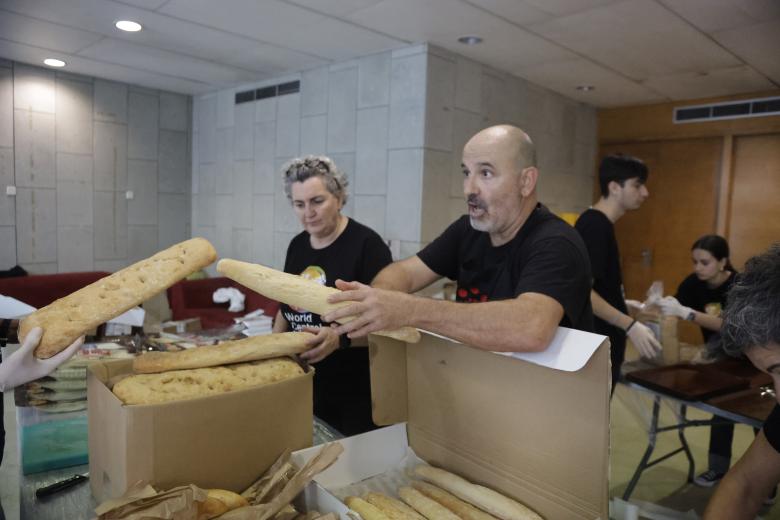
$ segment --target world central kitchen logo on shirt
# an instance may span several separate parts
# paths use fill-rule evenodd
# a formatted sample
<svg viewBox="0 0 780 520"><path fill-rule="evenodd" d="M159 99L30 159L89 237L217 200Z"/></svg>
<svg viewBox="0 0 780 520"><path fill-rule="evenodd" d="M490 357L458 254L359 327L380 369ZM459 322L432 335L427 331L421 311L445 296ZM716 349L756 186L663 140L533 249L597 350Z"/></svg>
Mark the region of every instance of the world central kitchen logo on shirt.
<svg viewBox="0 0 780 520"><path fill-rule="evenodd" d="M290 308L298 314L288 313L290 314L284 316L290 324L300 324L299 327L303 325L312 323L312 314L306 310L291 305ZM309 265L300 275L301 277L318 283L323 286L326 284L327 278L324 271L321 267L314 265Z"/></svg>

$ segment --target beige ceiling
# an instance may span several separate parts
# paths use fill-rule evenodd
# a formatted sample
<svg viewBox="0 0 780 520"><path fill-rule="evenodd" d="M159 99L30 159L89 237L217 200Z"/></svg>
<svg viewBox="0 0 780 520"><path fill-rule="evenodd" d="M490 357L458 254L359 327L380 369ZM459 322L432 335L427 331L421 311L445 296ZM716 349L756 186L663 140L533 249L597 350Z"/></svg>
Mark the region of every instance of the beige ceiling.
<svg viewBox="0 0 780 520"><path fill-rule="evenodd" d="M68 71L183 93L197 94L265 79L414 43L429 42L513 74L577 100L604 107L762 91L780 87L780 0L202 0L0 0L0 57L39 65L46 56L65 59ZM138 20L145 28L139 33L123 33L112 26L118 19ZM459 35L480 35L485 41L478 46L465 46L457 42ZM586 94L575 89L579 84L597 87Z"/></svg>

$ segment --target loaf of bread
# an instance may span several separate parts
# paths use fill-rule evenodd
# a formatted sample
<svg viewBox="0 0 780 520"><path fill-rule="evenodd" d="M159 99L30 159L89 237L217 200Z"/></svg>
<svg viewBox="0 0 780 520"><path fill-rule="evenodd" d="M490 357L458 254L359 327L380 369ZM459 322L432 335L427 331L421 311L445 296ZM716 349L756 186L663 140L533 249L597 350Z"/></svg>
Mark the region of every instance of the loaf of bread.
<svg viewBox="0 0 780 520"><path fill-rule="evenodd" d="M365 520L391 520L388 516L383 513L380 509L373 505L358 497L353 496L345 497L345 504L351 509L356 512Z"/></svg>
<svg viewBox="0 0 780 520"><path fill-rule="evenodd" d="M391 520L426 520L422 516L413 509L401 501L383 494L375 492L369 492L363 497L366 501L380 509Z"/></svg>
<svg viewBox="0 0 780 520"><path fill-rule="evenodd" d="M43 327L43 337L35 352L36 357L44 359L57 354L86 332L136 306L190 274L212 263L216 258L216 251L206 239L194 238L180 243L97 281L36 311L20 323L19 337L22 341L33 327Z"/></svg>
<svg viewBox="0 0 780 520"><path fill-rule="evenodd" d="M174 370L202 368L266 359L297 354L309 349L305 342L314 336L305 332L290 332L251 337L235 341L228 341L217 345L194 348L176 352L149 352L135 358L133 364L133 370L137 373L156 373Z"/></svg>
<svg viewBox="0 0 780 520"><path fill-rule="evenodd" d="M415 489L450 510L463 520L496 520L496 518L478 509L472 505L460 499L448 492L427 482L415 481L411 484Z"/></svg>
<svg viewBox="0 0 780 520"><path fill-rule="evenodd" d="M116 383L112 392L127 405L147 404L155 404L196 398L259 386L293 378L302 375L303 371L297 363L287 358L276 358L267 360L218 367L171 371L158 374L141 374L129 376Z"/></svg>
<svg viewBox="0 0 780 520"><path fill-rule="evenodd" d="M335 288L324 286L314 281L295 275L279 271L260 265L229 259L221 259L217 265L217 271L245 286L269 298L321 315L326 314L341 307L348 306L350 302L344 302L336 304L328 303L327 299L330 295L341 292ZM420 342L420 332L410 326L391 331L378 331L374 333L403 341L413 343ZM351 321L355 317L345 317L339 321L345 323Z"/></svg>
<svg viewBox="0 0 780 520"><path fill-rule="evenodd" d="M414 471L416 476L449 492L461 499L503 520L544 520L539 515L524 505L489 488L471 483L461 477L441 469L425 465L418 465Z"/></svg>
<svg viewBox="0 0 780 520"><path fill-rule="evenodd" d="M430 498L424 495L412 487L405 486L399 488L398 492L401 499L429 520L461 520L458 516L448 509Z"/></svg>

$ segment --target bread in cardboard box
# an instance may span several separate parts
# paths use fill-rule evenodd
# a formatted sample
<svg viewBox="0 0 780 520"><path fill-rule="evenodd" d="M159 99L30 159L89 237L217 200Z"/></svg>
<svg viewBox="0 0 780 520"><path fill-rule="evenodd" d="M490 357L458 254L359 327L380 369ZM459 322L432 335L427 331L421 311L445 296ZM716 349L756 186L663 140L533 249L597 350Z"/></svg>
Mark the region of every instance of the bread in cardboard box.
<svg viewBox="0 0 780 520"><path fill-rule="evenodd" d="M113 388L113 393L127 405L156 404L197 398L256 387L289 379L303 375L304 371L297 363L288 358L277 358L217 367L170 371L157 374L140 374L127 377L116 383Z"/></svg>
<svg viewBox="0 0 780 520"><path fill-rule="evenodd" d="M307 332L288 332L251 337L234 341L228 341L215 345L205 346L174 352L147 352L136 358L133 363L133 372L142 374L156 373L174 370L202 368L287 356L300 353L309 349L307 343L314 335Z"/></svg>

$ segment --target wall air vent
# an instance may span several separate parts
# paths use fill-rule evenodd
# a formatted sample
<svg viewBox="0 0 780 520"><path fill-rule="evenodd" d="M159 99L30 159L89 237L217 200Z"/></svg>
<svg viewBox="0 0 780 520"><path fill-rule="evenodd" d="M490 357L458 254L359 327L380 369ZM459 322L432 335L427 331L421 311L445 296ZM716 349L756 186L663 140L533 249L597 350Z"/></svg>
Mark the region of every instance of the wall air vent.
<svg viewBox="0 0 780 520"><path fill-rule="evenodd" d="M681 123L698 122L727 119L780 115L780 97L743 100L705 105L686 106L674 108L673 119L675 124Z"/></svg>
<svg viewBox="0 0 780 520"><path fill-rule="evenodd" d="M239 92L235 94L235 104L239 104L279 96L296 93L300 91L300 81L293 81L276 85L264 87L258 89Z"/></svg>

